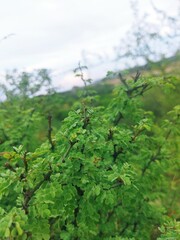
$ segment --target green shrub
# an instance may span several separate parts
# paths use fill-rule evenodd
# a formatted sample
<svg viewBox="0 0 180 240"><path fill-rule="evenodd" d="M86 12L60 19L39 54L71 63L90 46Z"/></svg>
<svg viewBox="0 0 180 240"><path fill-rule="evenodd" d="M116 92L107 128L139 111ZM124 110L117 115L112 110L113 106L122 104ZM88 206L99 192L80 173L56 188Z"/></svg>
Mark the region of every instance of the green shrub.
<svg viewBox="0 0 180 240"><path fill-rule="evenodd" d="M68 240L77 239L114 239L118 240L129 239L157 239L161 234L159 227L170 218L178 218L177 196L178 158L177 148L178 136L178 124L180 113L180 107L176 106L168 115L166 120L157 124L152 113L143 109L141 96L147 90L156 85L166 88L161 78L152 78L142 79L135 78L131 81L122 80L122 84L115 89L113 98L107 107L97 106L96 97L92 95L87 86L80 102L76 104L55 135L52 135L51 118L49 122L48 140L33 152L28 152L22 140L19 147L14 147L13 151L3 153L0 171L0 239L32 239L36 240L45 239L64 239ZM16 128L16 132L21 131Z"/></svg>

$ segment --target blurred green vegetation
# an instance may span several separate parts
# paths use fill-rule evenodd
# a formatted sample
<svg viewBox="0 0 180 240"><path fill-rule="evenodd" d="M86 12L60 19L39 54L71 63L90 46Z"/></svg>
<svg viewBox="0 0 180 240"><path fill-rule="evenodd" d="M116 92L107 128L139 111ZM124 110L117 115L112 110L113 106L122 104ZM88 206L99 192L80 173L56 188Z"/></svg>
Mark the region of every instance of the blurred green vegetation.
<svg viewBox="0 0 180 240"><path fill-rule="evenodd" d="M40 72L40 76L36 74L35 80L40 82L36 84L36 89L32 88L33 75L21 74L17 77L8 75L8 79L13 79L12 85L18 78L19 83L13 91L6 89L6 93L7 99L0 103L0 151L8 151L14 146L20 145L22 141L28 150L31 151L35 149L47 139L48 129L48 115L52 116L53 133L60 128L61 122L68 114L68 113L74 104L79 101L81 88L75 87L70 91L58 93L53 91L48 91L46 95L33 96L29 95L30 89L32 89L34 94L40 90L41 86L44 86L44 82L48 86L47 81L50 86L50 79L47 72L44 70ZM178 67L180 60L179 54L177 56L155 63L138 68L138 69L141 73L142 78L151 77L162 77L166 83L171 82L170 84L171 93L158 87L151 89L144 94L143 98L144 108L148 111L152 111L158 119L162 119L173 107L179 103L179 94L180 90L179 71ZM89 86L90 90L96 92L98 96L96 104L106 107L112 97L113 90L115 85L121 84L119 77L106 77L102 80L94 83ZM122 72L123 77L130 79L136 73L137 68L133 68ZM17 131L17 135L13 133ZM26 85L28 81L28 88Z"/></svg>

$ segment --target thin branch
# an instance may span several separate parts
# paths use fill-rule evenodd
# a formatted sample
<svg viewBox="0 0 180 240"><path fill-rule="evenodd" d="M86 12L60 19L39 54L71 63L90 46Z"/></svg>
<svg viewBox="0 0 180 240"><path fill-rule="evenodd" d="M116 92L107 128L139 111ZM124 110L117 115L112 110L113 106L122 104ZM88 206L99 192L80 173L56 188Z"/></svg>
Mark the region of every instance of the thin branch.
<svg viewBox="0 0 180 240"><path fill-rule="evenodd" d="M120 80L127 89L128 91L130 87L129 86L127 83L125 78L123 78L123 77L120 72L119 75Z"/></svg>
<svg viewBox="0 0 180 240"><path fill-rule="evenodd" d="M28 211L29 203L37 190L41 187L43 183L50 180L50 177L52 173L52 170L49 170L45 175L44 173L44 178L38 183L37 184L33 189L29 189L24 191L24 202L22 207L26 214L28 214Z"/></svg>
<svg viewBox="0 0 180 240"><path fill-rule="evenodd" d="M113 158L114 162L115 162L118 156L122 153L123 153L123 148L121 147L120 146L117 150L117 144L114 144L113 147L114 150L113 154Z"/></svg>
<svg viewBox="0 0 180 240"><path fill-rule="evenodd" d="M140 95L144 95L142 94L147 90L151 88L148 88L149 84L145 83L138 86L136 86L132 88L130 88L130 87L127 83L125 78L122 78L124 77L120 74L122 73L119 73L119 77L122 83L126 88L126 92L129 97L130 98L135 97ZM141 74L138 70L136 74L133 78L135 84L139 79ZM137 92L137 94L133 96L131 95L136 91L139 90L141 91Z"/></svg>
<svg viewBox="0 0 180 240"><path fill-rule="evenodd" d="M75 143L79 142L77 141L72 142L71 140L68 148L61 160L62 164L63 162L64 164L65 160L69 154L72 148L75 144Z"/></svg>
<svg viewBox="0 0 180 240"><path fill-rule="evenodd" d="M115 126L118 125L121 120L122 118L123 120L123 114L120 112L119 112L115 120L114 119L114 124Z"/></svg>
<svg viewBox="0 0 180 240"><path fill-rule="evenodd" d="M50 115L48 115L48 139L51 146L51 150L53 151L55 147L55 145L52 139L52 130L53 132L52 123L52 116Z"/></svg>
<svg viewBox="0 0 180 240"><path fill-rule="evenodd" d="M120 235L123 235L126 230L130 225L131 224L127 223L126 224L122 230L120 231Z"/></svg>
<svg viewBox="0 0 180 240"><path fill-rule="evenodd" d="M106 221L106 223L108 223L110 219L113 215L115 212L116 208L122 205L122 201L118 202L108 214Z"/></svg>
<svg viewBox="0 0 180 240"><path fill-rule="evenodd" d="M142 74L138 71L137 71L135 76L133 77L132 77L134 81L135 84L139 79L141 75Z"/></svg>
<svg viewBox="0 0 180 240"><path fill-rule="evenodd" d="M145 173L152 163L153 162L155 162L159 155L160 155L162 147L164 146L162 145L160 145L157 150L156 154L151 156L151 157L148 163L146 164L142 170L142 175L143 177ZM171 133L171 130L169 130L165 138L166 141L169 137Z"/></svg>
<svg viewBox="0 0 180 240"><path fill-rule="evenodd" d="M26 150L23 156L23 160L25 171L26 174L28 171L28 165L26 157L28 152Z"/></svg>
<svg viewBox="0 0 180 240"><path fill-rule="evenodd" d="M84 121L83 128L84 129L86 129L89 123L90 123L90 119L87 115L87 110L86 106L83 105L83 112L84 116L83 123Z"/></svg>
<svg viewBox="0 0 180 240"><path fill-rule="evenodd" d="M6 162L4 166L5 166L6 169L8 169L13 172L16 172L16 169L11 165L9 164L11 163Z"/></svg>

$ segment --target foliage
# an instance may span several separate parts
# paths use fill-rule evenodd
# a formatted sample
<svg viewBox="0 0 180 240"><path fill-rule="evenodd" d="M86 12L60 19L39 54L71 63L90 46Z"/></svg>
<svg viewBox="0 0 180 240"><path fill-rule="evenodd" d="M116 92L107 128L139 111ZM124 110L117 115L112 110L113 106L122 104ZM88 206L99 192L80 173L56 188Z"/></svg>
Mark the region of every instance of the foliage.
<svg viewBox="0 0 180 240"><path fill-rule="evenodd" d="M1 155L0 174L0 239L52 239L139 239L168 239L162 237L176 236L170 227L163 227L169 220L179 218L178 207L178 127L180 112L180 106L174 107L163 121L157 123L154 114L142 108L142 96L146 91L155 86L169 89L169 85L161 78L140 78L137 74L133 80L128 81L120 75L121 84L114 90L112 99L107 107L99 106L97 97L86 84L81 100L77 102L56 131L52 131L52 119L50 114L47 123L47 130L48 139L34 151L30 151L24 137L18 136L18 132L29 134L33 132L36 124L40 118L39 114L32 116L32 109L25 113L28 110L20 111L19 116L25 122L20 121L19 128L12 129L9 133L9 138L4 140L4 151ZM12 116L7 124L12 124L14 120ZM18 147L14 142L15 138L18 142Z"/></svg>
<svg viewBox="0 0 180 240"><path fill-rule="evenodd" d="M51 80L49 71L46 69L41 69L35 71L31 73L25 72L19 72L16 70L10 73L6 74L5 81L6 79L6 84L2 84L1 83L0 88L6 96L7 99L23 98L32 97L43 90L49 92L47 91L52 91L52 89L50 89L51 84Z"/></svg>
<svg viewBox="0 0 180 240"><path fill-rule="evenodd" d="M2 84L0 88L3 94L6 95L6 100L1 102L0 103L0 152L5 151L12 149L12 146L16 146L20 145L23 140L23 144L27 150L32 151L34 150L47 139L47 133L48 117L50 114L53 118L53 128L54 132L58 128L60 123L68 114L72 106L76 102L80 100L80 94L81 90L78 88L68 92L57 93L55 92L51 92L45 95L40 95L32 97L27 90L29 87L25 85L21 92L19 89L18 82L24 81L19 78L30 73L17 73L14 77L12 72L11 78L12 77L16 83L16 87L12 85L10 88L7 84ZM93 86L101 96L98 101L96 105L101 104L107 106L113 87L101 84L97 84ZM36 73L31 73L28 85L30 85L33 89L33 83L31 83L31 80L36 78ZM42 79L41 87L35 94L35 95L42 91L46 86L46 80L44 84ZM48 76L46 76L46 78L51 78ZM26 95L22 94L26 92Z"/></svg>
<svg viewBox="0 0 180 240"><path fill-rule="evenodd" d="M158 240L167 239L178 239L178 238L180 234L180 223L175 221L171 221L173 220L166 222L164 225L159 228L159 230L160 230L162 234L160 238L158 238Z"/></svg>
<svg viewBox="0 0 180 240"><path fill-rule="evenodd" d="M16 70L6 75L6 84L0 84L0 89L3 95L6 96L6 101L0 103L1 108L0 111L0 151L9 151L14 146L19 146L22 142L26 149L30 150L35 149L41 142L41 138L37 136L39 135L42 129L41 124L44 120L44 116L42 116L42 110L40 113L39 109L40 103L36 101L32 98L42 91L52 93L51 84L51 79L49 73L49 71L45 69L40 69L42 70L37 70L31 73L25 72L19 72Z"/></svg>

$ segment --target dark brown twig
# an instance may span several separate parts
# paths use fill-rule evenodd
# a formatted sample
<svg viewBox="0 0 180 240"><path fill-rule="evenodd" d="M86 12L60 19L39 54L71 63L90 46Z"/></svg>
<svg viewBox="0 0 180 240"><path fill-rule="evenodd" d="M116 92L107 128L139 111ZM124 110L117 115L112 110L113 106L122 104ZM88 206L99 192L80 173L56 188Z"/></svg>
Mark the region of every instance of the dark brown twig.
<svg viewBox="0 0 180 240"><path fill-rule="evenodd" d="M23 160L25 171L26 174L28 171L28 165L26 157L28 152L26 150L23 156Z"/></svg>
<svg viewBox="0 0 180 240"><path fill-rule="evenodd" d="M38 183L37 184L33 189L24 190L24 202L22 207L26 214L28 214L28 211L29 203L37 190L41 187L43 183L50 180L50 177L52 173L52 170L50 170L45 174L44 175L44 176L42 180Z"/></svg>
<svg viewBox="0 0 180 240"><path fill-rule="evenodd" d="M16 170L10 163L6 162L4 166L5 166L6 169L8 169L13 172L16 172Z"/></svg>
<svg viewBox="0 0 180 240"><path fill-rule="evenodd" d="M55 145L52 139L52 130L53 132L52 123L52 116L50 115L48 115L48 139L51 146L51 150L53 151L55 147Z"/></svg>
<svg viewBox="0 0 180 240"><path fill-rule="evenodd" d="M61 160L62 164L63 162L64 164L65 160L69 154L72 148L75 144L76 142L77 144L77 140L73 142L71 141L69 142L69 146L67 150Z"/></svg>
<svg viewBox="0 0 180 240"><path fill-rule="evenodd" d="M146 164L142 170L142 175L143 177L145 173L151 164L156 161L156 160L160 154L161 152L161 148L162 150L163 145L160 145L157 150L156 154L151 156L151 157L148 163ZM169 137L171 133L171 130L169 130L165 138L166 141Z"/></svg>
<svg viewBox="0 0 180 240"><path fill-rule="evenodd" d="M123 78L123 77L120 72L119 75L120 80L126 88L128 91L129 89L129 85L127 83L125 78Z"/></svg>

